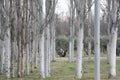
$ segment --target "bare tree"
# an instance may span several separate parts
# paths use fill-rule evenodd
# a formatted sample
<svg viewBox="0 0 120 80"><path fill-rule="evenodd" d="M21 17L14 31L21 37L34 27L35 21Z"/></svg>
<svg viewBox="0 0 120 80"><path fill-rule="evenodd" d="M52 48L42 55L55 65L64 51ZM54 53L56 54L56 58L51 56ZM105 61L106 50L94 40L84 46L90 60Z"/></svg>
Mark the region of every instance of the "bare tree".
<svg viewBox="0 0 120 80"><path fill-rule="evenodd" d="M74 22L75 8L74 1L72 0L70 0L70 9L69 7L70 13L70 32L69 45L69 62L75 61L74 60Z"/></svg>
<svg viewBox="0 0 120 80"><path fill-rule="evenodd" d="M91 26L92 14L91 10L92 4L92 0L88 0L87 3L89 12L88 13L88 61L91 61L91 45L92 47L91 42L91 36L92 38L91 33Z"/></svg>
<svg viewBox="0 0 120 80"><path fill-rule="evenodd" d="M0 68L0 74L3 74L4 70L4 63L5 59L4 61L5 58L4 53L4 48L5 50L4 45L4 31L5 27L4 29L4 23L5 19L3 13L3 4L2 6L3 0L1 0L0 3L0 65L1 63Z"/></svg>
<svg viewBox="0 0 120 80"><path fill-rule="evenodd" d="M95 57L94 61L95 60L94 66L95 68L94 75L94 79L96 80L100 80L100 0L95 0L95 11L94 24L94 45Z"/></svg>
<svg viewBox="0 0 120 80"><path fill-rule="evenodd" d="M118 26L117 25L117 14L118 6L119 2L118 4L117 0L112 0L111 6L112 8L111 9L110 20L111 18L110 29L109 27L110 31L110 35L109 42L110 40L109 50L110 50L108 54L109 54L109 76L107 77L111 78L115 78L116 76L116 51L117 37Z"/></svg>
<svg viewBox="0 0 120 80"><path fill-rule="evenodd" d="M84 28L84 23L85 13L84 15L85 8L85 4L86 0L74 0L76 8L77 16L77 31L78 29L77 34L77 53L76 66L76 78L81 79L82 77L82 70L83 72L82 67L82 61L83 47L83 40L84 32L83 34Z"/></svg>

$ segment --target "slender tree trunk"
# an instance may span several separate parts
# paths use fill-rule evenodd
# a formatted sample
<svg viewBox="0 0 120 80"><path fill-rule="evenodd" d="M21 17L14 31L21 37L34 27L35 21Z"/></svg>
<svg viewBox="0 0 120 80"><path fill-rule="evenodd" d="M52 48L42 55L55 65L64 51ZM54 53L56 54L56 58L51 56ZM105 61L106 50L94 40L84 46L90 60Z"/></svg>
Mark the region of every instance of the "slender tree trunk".
<svg viewBox="0 0 120 80"><path fill-rule="evenodd" d="M54 22L53 31L53 58L54 62L56 59L56 39L55 32L56 32L55 28L55 24Z"/></svg>
<svg viewBox="0 0 120 80"><path fill-rule="evenodd" d="M1 63L0 70L0 74L3 74L4 72L4 41L0 39L0 65Z"/></svg>
<svg viewBox="0 0 120 80"><path fill-rule="evenodd" d="M94 44L95 50L94 48L95 54L95 61L94 65L95 69L94 74L94 80L100 80L100 0L95 0L95 11L94 24Z"/></svg>
<svg viewBox="0 0 120 80"><path fill-rule="evenodd" d="M5 25L6 24L5 26L6 28L5 43L5 57L6 69L5 73L6 71L6 77L9 78L10 78L10 59L11 53L11 49L10 38L11 40L10 32L9 21L10 21L8 13L9 15L10 11L9 13L10 9L9 11L10 4L9 6L9 0L5 0L5 5L4 3L5 7L5 9L6 13L5 11L6 15L5 13L6 19Z"/></svg>
<svg viewBox="0 0 120 80"><path fill-rule="evenodd" d="M51 36L50 40L51 38L50 42L51 41L50 45L51 47L51 61L55 61L55 57L56 59L55 54L56 54L55 51L55 22L54 17L50 25L51 30L50 28Z"/></svg>
<svg viewBox="0 0 120 80"><path fill-rule="evenodd" d="M2 1L0 1L0 65L1 63L0 68L0 74L3 74L4 72L4 36L5 32L4 34L4 28L3 23L4 25L3 20L4 20L2 14L3 14L2 7Z"/></svg>
<svg viewBox="0 0 120 80"><path fill-rule="evenodd" d="M6 56L5 57L6 71L6 77L9 78L10 78L10 63L11 65L10 61L11 51L10 38L10 27L9 29L8 27L7 32L5 36L5 52ZM8 23L9 23L9 22L8 21ZM7 26L8 26L8 25L7 24Z"/></svg>
<svg viewBox="0 0 120 80"><path fill-rule="evenodd" d="M79 27L77 35L78 40L77 38L77 57L76 64L77 62L76 67L76 78L81 79L82 77L82 72L83 74L82 69L82 62L83 48L83 26ZM79 21L79 20L78 19L78 21Z"/></svg>
<svg viewBox="0 0 120 80"><path fill-rule="evenodd" d="M14 68L14 61L15 47L15 39L14 36L15 38L14 33L15 35L14 30L14 22L13 18L14 20L13 15L14 15L13 10L14 9L13 6L13 0L11 0L10 3L10 23L11 33L10 31L11 39L11 77L15 77Z"/></svg>
<svg viewBox="0 0 120 80"><path fill-rule="evenodd" d="M30 0L30 12L31 10L30 15L31 19L30 32L30 36L31 44L30 42L31 46L30 44L31 50L30 54L31 60L31 72L35 71L34 70L34 59L33 46L33 34L34 36L33 27L34 22L33 19L34 15L33 14L33 5L34 1L32 0Z"/></svg>
<svg viewBox="0 0 120 80"><path fill-rule="evenodd" d="M116 27L112 27L111 36L111 48L110 53L111 51L109 58L110 56L110 58L109 65L110 63L109 70L109 78L115 78L116 76L116 51L117 37L117 27L115 28Z"/></svg>
<svg viewBox="0 0 120 80"><path fill-rule="evenodd" d="M110 30L111 34L110 32L111 36L111 40L110 45L111 43L110 47L110 51L109 56L110 57L109 60L109 74L108 78L115 78L116 76L116 51L117 37L117 28L118 30L117 25L117 21L116 23L117 15L117 6L118 8L117 4L117 0L112 0L112 4L111 15L111 23L112 23L110 28L111 32Z"/></svg>
<svg viewBox="0 0 120 80"><path fill-rule="evenodd" d="M26 75L28 76L30 74L30 70L29 66L30 64L28 63L30 63L29 59L30 61L29 57L30 59L29 54L30 56L29 51L29 44L27 44L26 47Z"/></svg>
<svg viewBox="0 0 120 80"><path fill-rule="evenodd" d="M70 21L70 33L69 46L69 62L75 61L74 60L74 12L75 14L74 6L74 2L72 1L70 1L70 16L71 14Z"/></svg>
<svg viewBox="0 0 120 80"><path fill-rule="evenodd" d="M34 34L33 45L34 47L33 46L34 59L34 68L37 68L38 66L38 28L36 20L37 22L37 10L36 5L34 0L33 7L33 13L35 18L34 21L34 25L33 30L34 28Z"/></svg>
<svg viewBox="0 0 120 80"><path fill-rule="evenodd" d="M46 32L45 37L45 75L46 77L50 77L50 35L48 34L50 34L49 30L49 26L45 28L45 34Z"/></svg>
<svg viewBox="0 0 120 80"><path fill-rule="evenodd" d="M111 7L110 9L111 5L111 0L107 0L108 10L107 21L108 19L108 26L107 24L108 28L108 38L109 40L107 46L107 63L109 63L109 60L110 56L109 58L110 51L111 47L110 49L111 45L111 42L110 44L111 40L111 35L110 31L111 21L111 17L110 19L111 15L110 17Z"/></svg>
<svg viewBox="0 0 120 80"><path fill-rule="evenodd" d="M50 28L51 28L50 33L51 31L51 41L50 39L51 43L50 42L51 49L51 53L50 56L51 54L51 59L52 61L56 61L56 49L55 45L56 47L55 43L55 39L56 41L55 36L55 22L56 24L55 19L55 14L54 16L50 25L51 25Z"/></svg>
<svg viewBox="0 0 120 80"><path fill-rule="evenodd" d="M77 79L81 79L82 77L83 70L82 69L82 62L83 48L83 41L84 37L83 39L84 35L84 32L83 34L84 28L84 19L85 13L84 15L85 3L87 1L83 0L75 0L75 5L78 5L76 6L77 14L77 31L78 29L77 34L77 52L76 65L76 77Z"/></svg>
<svg viewBox="0 0 120 80"><path fill-rule="evenodd" d="M26 58L25 56L26 60L25 59L26 63L25 61L26 64L26 66L25 70L26 68L25 73L27 76L30 74L30 34L29 23L27 26L27 24L29 21L29 14L28 9L29 5L28 7L29 3L29 0L25 0L25 12L23 13L27 14L25 16L25 23L26 21L25 27L26 25L25 30L25 42L26 40L25 44L26 42L25 46L26 54Z"/></svg>
<svg viewBox="0 0 120 80"><path fill-rule="evenodd" d="M88 61L91 61L91 15L92 17L91 10L92 0L88 0L88 10L89 8L88 17Z"/></svg>
<svg viewBox="0 0 120 80"><path fill-rule="evenodd" d="M39 67L40 65L40 77L45 78L45 60L44 47L44 30L40 35L39 40L40 38L39 43L39 49L40 53L39 51L40 64Z"/></svg>

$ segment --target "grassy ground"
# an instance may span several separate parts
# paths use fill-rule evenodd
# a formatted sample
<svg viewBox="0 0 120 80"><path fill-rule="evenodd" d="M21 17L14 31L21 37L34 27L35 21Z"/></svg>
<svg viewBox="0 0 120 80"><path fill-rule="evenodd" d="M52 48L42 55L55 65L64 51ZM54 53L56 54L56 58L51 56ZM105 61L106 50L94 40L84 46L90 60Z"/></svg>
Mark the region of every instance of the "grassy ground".
<svg viewBox="0 0 120 80"><path fill-rule="evenodd" d="M29 74L31 75L26 77L21 79L17 78L13 78L8 80L75 80L74 75L75 77L75 62L70 63L66 61L58 61L56 62L52 62L51 65L51 77L44 79L40 79L39 74L37 69L34 73ZM83 71L84 69L83 78L80 80L94 80L94 61L88 62L89 61L84 61L83 66ZM101 60L101 80L108 80L108 63L107 65L106 60ZM117 78L114 80L120 80L120 60L117 60ZM6 80L4 76L0 75L0 80Z"/></svg>

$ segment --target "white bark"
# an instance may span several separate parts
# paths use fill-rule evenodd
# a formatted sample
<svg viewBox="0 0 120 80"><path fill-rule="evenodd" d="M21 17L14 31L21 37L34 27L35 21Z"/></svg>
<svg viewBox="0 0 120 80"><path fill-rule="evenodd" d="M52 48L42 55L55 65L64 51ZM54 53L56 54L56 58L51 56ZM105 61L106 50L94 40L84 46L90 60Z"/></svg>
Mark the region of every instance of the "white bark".
<svg viewBox="0 0 120 80"><path fill-rule="evenodd" d="M30 51L29 46L29 44L27 44L26 47L26 75L29 75L30 73L30 60L29 57L30 59L30 54L29 49Z"/></svg>
<svg viewBox="0 0 120 80"><path fill-rule="evenodd" d="M110 52L111 52L109 55L110 60L109 58L110 62L109 60L110 67L109 68L109 78L113 78L111 77L115 78L116 76L116 51L117 37L117 28L113 27L112 27L111 36L111 48Z"/></svg>
<svg viewBox="0 0 120 80"><path fill-rule="evenodd" d="M95 11L94 24L94 44L95 50L94 48L95 54L95 58L94 69L95 67L94 76L94 80L100 80L100 0L95 0Z"/></svg>
<svg viewBox="0 0 120 80"><path fill-rule="evenodd" d="M10 29L8 27L7 32L5 36L5 58L6 70L6 77L9 78L10 78L10 59L11 53L11 49L10 45L11 47L10 42Z"/></svg>
<svg viewBox="0 0 120 80"><path fill-rule="evenodd" d="M39 63L40 69L40 76L43 78L45 78L45 61L44 57L45 59L44 46L44 33L45 32L41 33L39 39L40 39L39 42L39 54L40 58L39 56L40 60L40 65Z"/></svg>
<svg viewBox="0 0 120 80"><path fill-rule="evenodd" d="M6 63L5 67L6 77L9 78L10 78L10 63L11 51L10 38L11 40L10 33L9 20L9 12L10 14L9 9L10 5L9 0L5 0L5 5L4 3L5 7L5 17L6 19L5 26L7 29L6 28L5 41L5 65Z"/></svg>
<svg viewBox="0 0 120 80"><path fill-rule="evenodd" d="M0 74L3 74L4 72L4 56L5 58L4 53L4 41L0 39L0 66L1 64L0 69Z"/></svg>
<svg viewBox="0 0 120 80"><path fill-rule="evenodd" d="M91 61L91 15L92 17L91 9L92 5L91 7L92 3L92 0L88 0L88 10L89 8L88 17L88 61Z"/></svg>
<svg viewBox="0 0 120 80"><path fill-rule="evenodd" d="M50 35L48 34L50 34L49 30L49 26L45 28L45 33L46 31L45 38L45 75L46 77L50 77Z"/></svg>
<svg viewBox="0 0 120 80"><path fill-rule="evenodd" d="M71 15L70 20L70 31L69 44L69 62L75 61L74 60L74 12L75 14L74 6L74 2L72 1L70 1L70 17Z"/></svg>
<svg viewBox="0 0 120 80"><path fill-rule="evenodd" d="M3 34L4 31L3 30L4 26L2 26L2 19L3 21L2 16L2 1L0 1L0 74L3 74L3 70L4 62L4 34L3 36L4 32Z"/></svg>
<svg viewBox="0 0 120 80"><path fill-rule="evenodd" d="M84 32L83 34L84 28L84 21L85 13L84 15L85 4L85 0L75 0L75 2L77 13L77 31L78 29L77 36L77 52L76 65L76 77L77 79L81 79L82 77L82 62L83 48L83 40Z"/></svg>
<svg viewBox="0 0 120 80"><path fill-rule="evenodd" d="M109 58L110 56L109 61L109 76L107 77L111 78L115 78L116 76L116 51L117 37L117 26L116 22L117 16L117 0L112 0L112 4L111 15L111 24L112 22L110 29L111 29L110 33L111 31L110 35L111 33L110 49Z"/></svg>
<svg viewBox="0 0 120 80"><path fill-rule="evenodd" d="M83 25L82 27L78 29L77 38L78 38L77 41L77 54L76 67L76 77L79 79L83 78L82 77L82 62L83 48Z"/></svg>
<svg viewBox="0 0 120 80"><path fill-rule="evenodd" d="M50 27L51 27L51 44L50 42L51 50L51 61L55 61L56 60L55 53L56 55L55 46L55 23L54 18L53 20Z"/></svg>
<svg viewBox="0 0 120 80"><path fill-rule="evenodd" d="M35 25L35 31L34 29L35 34L35 36L34 34L35 40L33 42L34 47L33 48L34 56L34 60L35 68L39 67L38 66L38 32L36 24Z"/></svg>
<svg viewBox="0 0 120 80"><path fill-rule="evenodd" d="M111 0L107 0L108 10L108 18L107 16L108 20L107 18L108 22L108 26L107 24L108 28L108 37L107 50L107 62L109 65L109 59L110 57L109 58L110 51L111 47L110 49L111 45L111 35L110 31L111 23L111 17L110 19L111 15L110 17L111 7L110 9L111 5Z"/></svg>
<svg viewBox="0 0 120 80"><path fill-rule="evenodd" d="M11 42L11 77L15 77L15 64L14 66L15 62L14 64L15 57L14 59L15 55L14 57L15 53L15 42Z"/></svg>

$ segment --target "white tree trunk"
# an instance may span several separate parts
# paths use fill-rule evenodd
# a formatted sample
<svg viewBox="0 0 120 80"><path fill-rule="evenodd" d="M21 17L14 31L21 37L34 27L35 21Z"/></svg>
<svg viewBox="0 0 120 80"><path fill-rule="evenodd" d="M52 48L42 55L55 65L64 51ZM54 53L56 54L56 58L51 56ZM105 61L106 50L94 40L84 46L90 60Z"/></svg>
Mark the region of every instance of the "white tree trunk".
<svg viewBox="0 0 120 80"><path fill-rule="evenodd" d="M94 80L100 80L100 0L95 0L95 11L94 24L94 46L95 50L94 48L95 54L95 58L94 69L95 67L94 76Z"/></svg>
<svg viewBox="0 0 120 80"><path fill-rule="evenodd" d="M88 10L89 8L88 17L88 61L91 61L91 15L92 17L91 9L92 5L91 7L92 3L92 0L88 0Z"/></svg>
<svg viewBox="0 0 120 80"><path fill-rule="evenodd" d="M50 27L51 29L51 41L50 45L51 47L51 61L55 61L56 60L55 57L56 59L55 54L56 54L55 49L55 24L54 20L53 20Z"/></svg>
<svg viewBox="0 0 120 80"><path fill-rule="evenodd" d="M35 33L34 37L35 35L35 40L33 41L34 45L33 49L34 53L34 60L35 68L39 67L38 66L38 31L36 25L35 27L35 31L34 31Z"/></svg>
<svg viewBox="0 0 120 80"><path fill-rule="evenodd" d="M48 27L45 28L45 33L46 31L45 38L45 75L46 77L50 77L50 37L49 33L50 35L49 28L49 24Z"/></svg>
<svg viewBox="0 0 120 80"><path fill-rule="evenodd" d="M15 68L14 64L16 63L14 63L15 57L14 59L15 51L15 42L11 42L11 77L15 77Z"/></svg>
<svg viewBox="0 0 120 80"><path fill-rule="evenodd" d="M107 24L108 28L108 37L107 50L107 62L109 65L109 57L110 51L111 47L110 49L111 45L111 35L110 30L111 24L111 20L110 16L111 18L110 14L111 10L110 11L111 4L111 0L107 0L108 10L107 21L108 19L108 26Z"/></svg>
<svg viewBox="0 0 120 80"><path fill-rule="evenodd" d="M74 1L70 1L70 17L71 15L70 20L70 31L69 44L69 62L75 61L74 60L74 16L75 12L74 7Z"/></svg>
<svg viewBox="0 0 120 80"><path fill-rule="evenodd" d="M75 61L74 60L74 28L73 21L74 20L70 21L70 33L69 46L69 62Z"/></svg>
<svg viewBox="0 0 120 80"><path fill-rule="evenodd" d="M112 27L111 36L111 47L110 52L111 52L109 56L110 60L109 58L110 62L109 60L110 67L109 68L109 78L113 78L111 77L115 78L116 76L116 51L117 37L117 29L118 28Z"/></svg>
<svg viewBox="0 0 120 80"><path fill-rule="evenodd" d="M4 72L4 41L0 39L0 65L1 63L0 70L0 74L3 74Z"/></svg>
<svg viewBox="0 0 120 80"><path fill-rule="evenodd" d="M83 34L84 28L84 21L85 13L84 15L85 6L85 2L87 1L83 0L75 0L75 2L77 13L77 31L78 29L77 34L77 52L76 65L76 77L77 79L81 79L82 77L82 72L83 74L82 69L82 62L83 48L83 42L84 32Z"/></svg>
<svg viewBox="0 0 120 80"><path fill-rule="evenodd" d="M5 34L3 30L4 28L3 24L5 23L2 23L2 20L4 20L2 16L3 12L2 11L2 1L0 1L0 74L3 74L4 69L3 71L4 67L4 34Z"/></svg>
<svg viewBox="0 0 120 80"><path fill-rule="evenodd" d="M111 78L115 78L116 76L116 51L117 37L117 28L118 30L116 22L117 16L117 0L112 0L112 4L111 15L111 25L110 30L111 34L110 32L111 38L110 43L110 47L109 51L110 49L109 58L110 56L109 61L109 76L107 77Z"/></svg>
<svg viewBox="0 0 120 80"><path fill-rule="evenodd" d="M77 35L78 40L77 38L77 54L76 67L76 78L81 79L82 77L82 72L83 74L82 69L82 62L83 48L83 26L81 27L79 27Z"/></svg>
<svg viewBox="0 0 120 80"><path fill-rule="evenodd" d="M11 40L10 35L10 27L9 29L8 27L7 32L5 36L5 59L6 69L5 73L6 71L6 77L9 78L10 78L10 63L11 51L10 38Z"/></svg>
<svg viewBox="0 0 120 80"><path fill-rule="evenodd" d="M26 47L26 75L29 75L30 73L30 58L29 60L30 56L30 50L29 52L30 48L29 50L29 44L27 44Z"/></svg>
<svg viewBox="0 0 120 80"><path fill-rule="evenodd" d="M39 42L39 54L40 62L39 66L40 70L40 76L43 78L45 78L45 59L44 46L44 33L45 32L41 33L39 39L40 39Z"/></svg>

